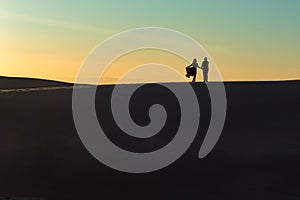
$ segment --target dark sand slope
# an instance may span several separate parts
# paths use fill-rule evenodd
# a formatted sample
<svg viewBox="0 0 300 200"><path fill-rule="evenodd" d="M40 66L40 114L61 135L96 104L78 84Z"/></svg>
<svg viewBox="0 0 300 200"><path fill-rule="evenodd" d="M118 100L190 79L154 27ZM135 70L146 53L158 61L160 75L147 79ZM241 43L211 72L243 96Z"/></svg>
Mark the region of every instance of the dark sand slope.
<svg viewBox="0 0 300 200"><path fill-rule="evenodd" d="M9 89L17 89L32 88L51 87L72 86L71 85L73 84L59 82L55 81L38 79L21 78L3 77L0 76L0 90Z"/></svg>
<svg viewBox="0 0 300 200"><path fill-rule="evenodd" d="M71 105L72 89L0 93L1 128L0 141L0 196L35 197L52 200L69 199L175 199L282 199L300 199L300 82L292 82L230 83L225 83L228 97L228 114L224 130L218 143L209 156L201 160L197 157L209 120L209 101L206 87L202 83L192 84L199 97L202 114L202 118L197 138L188 151L178 160L170 166L157 172L146 174L126 174L111 169L98 162L89 154L80 141L73 123ZM159 102L165 105L169 115L168 122L162 132L147 141L133 139L123 134L115 125L111 116L109 102L112 86L99 87L97 97L97 109L105 118L99 117L104 129L109 131L108 135L115 143L124 148L136 151L143 152L159 148L171 140L176 132L179 114L176 100L172 100L173 96L165 89L156 85L145 86L135 94L133 100L132 115L139 124L147 124L147 106Z"/></svg>

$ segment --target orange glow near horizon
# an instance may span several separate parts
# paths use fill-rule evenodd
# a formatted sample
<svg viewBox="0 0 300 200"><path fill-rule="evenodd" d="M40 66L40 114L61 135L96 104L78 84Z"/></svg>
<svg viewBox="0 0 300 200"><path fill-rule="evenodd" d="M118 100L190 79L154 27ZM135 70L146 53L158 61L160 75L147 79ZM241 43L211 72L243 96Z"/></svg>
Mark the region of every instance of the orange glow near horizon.
<svg viewBox="0 0 300 200"><path fill-rule="evenodd" d="M146 64L156 63L164 65L170 67L175 70L180 74L185 74L185 67L190 64L182 58L178 56L171 53L159 50L150 49L141 50L135 51L122 56L113 62L107 69L103 75L103 77L99 82L103 84L108 83L113 83L117 81L121 77L125 75L128 71L132 70L136 67ZM179 80L174 79L170 79L167 74L160 74L154 71L146 71L148 72L138 74L138 76L136 77L129 76L125 77L125 83L136 83L147 82L151 76L155 76L159 80L163 82L175 82ZM188 81L188 79L185 80Z"/></svg>

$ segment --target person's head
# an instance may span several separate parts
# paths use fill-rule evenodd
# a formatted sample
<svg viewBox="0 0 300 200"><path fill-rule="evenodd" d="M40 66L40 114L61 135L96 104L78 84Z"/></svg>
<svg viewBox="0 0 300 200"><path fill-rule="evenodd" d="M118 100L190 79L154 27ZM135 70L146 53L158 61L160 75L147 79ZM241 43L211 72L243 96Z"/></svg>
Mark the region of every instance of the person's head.
<svg viewBox="0 0 300 200"><path fill-rule="evenodd" d="M207 61L207 57L204 57L204 61Z"/></svg>
<svg viewBox="0 0 300 200"><path fill-rule="evenodd" d="M193 63L197 63L197 59L195 58L193 61Z"/></svg>

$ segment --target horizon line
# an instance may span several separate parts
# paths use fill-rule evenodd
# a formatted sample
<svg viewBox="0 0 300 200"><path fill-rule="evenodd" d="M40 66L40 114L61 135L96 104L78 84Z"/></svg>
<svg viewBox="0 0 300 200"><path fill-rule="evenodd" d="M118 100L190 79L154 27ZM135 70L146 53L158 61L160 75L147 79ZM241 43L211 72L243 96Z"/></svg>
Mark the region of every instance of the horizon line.
<svg viewBox="0 0 300 200"><path fill-rule="evenodd" d="M95 84L85 83L74 83L76 82L63 81L55 79L50 79L39 77L35 77L15 76L4 76L0 75L0 78L9 79L18 79L31 80L48 81L60 83L65 84L82 85L86 85L95 86ZM219 82L228 83L238 83L265 82L291 82L300 81L300 77L299 79L294 79L290 78L292 79L280 79L260 80L233 80L217 81L211 80L213 81L209 81L209 83L221 83ZM140 81L142 82L122 83L114 83L100 84L96 84L96 86L102 86L121 85L125 85L144 84L148 84L167 83L171 84L174 83L192 83L188 81L187 82L177 81L179 82L174 81L156 82L144 82ZM196 81L196 83L203 83L203 81Z"/></svg>

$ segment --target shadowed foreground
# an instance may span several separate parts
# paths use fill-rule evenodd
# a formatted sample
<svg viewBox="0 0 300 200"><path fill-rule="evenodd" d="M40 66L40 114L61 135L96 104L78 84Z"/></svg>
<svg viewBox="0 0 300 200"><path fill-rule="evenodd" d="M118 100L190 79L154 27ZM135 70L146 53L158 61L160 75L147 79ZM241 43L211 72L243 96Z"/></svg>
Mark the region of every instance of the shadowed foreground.
<svg viewBox="0 0 300 200"><path fill-rule="evenodd" d="M83 146L76 131L73 121L72 112L72 89L68 88L51 90L15 91L0 93L1 128L0 141L0 197L33 197L52 200L79 199L209 199L300 199L300 123L300 82L292 81L288 82L277 82L225 83L228 99L228 110L226 123L221 138L211 153L205 159L198 159L198 153L209 122L210 112L210 103L206 86L201 83L192 84L198 96L201 109L201 121L197 137L191 147L181 158L171 165L159 171L146 174L129 174L116 171L105 166L92 157ZM141 88L134 94L130 108L134 120L141 125L145 125L149 122L148 115L148 107L157 102L164 105L168 113L168 122L158 135L146 140L132 138L122 133L114 123L110 109L110 96L113 86L105 86L99 87L96 98L99 120L108 137L120 147L137 152L145 152L158 149L167 144L174 136L178 127L180 113L178 103L170 91L158 85L153 84ZM58 82L53 85L43 85L39 87L59 87ZM22 80L29 85L28 80ZM4 89L10 89L8 84Z"/></svg>

